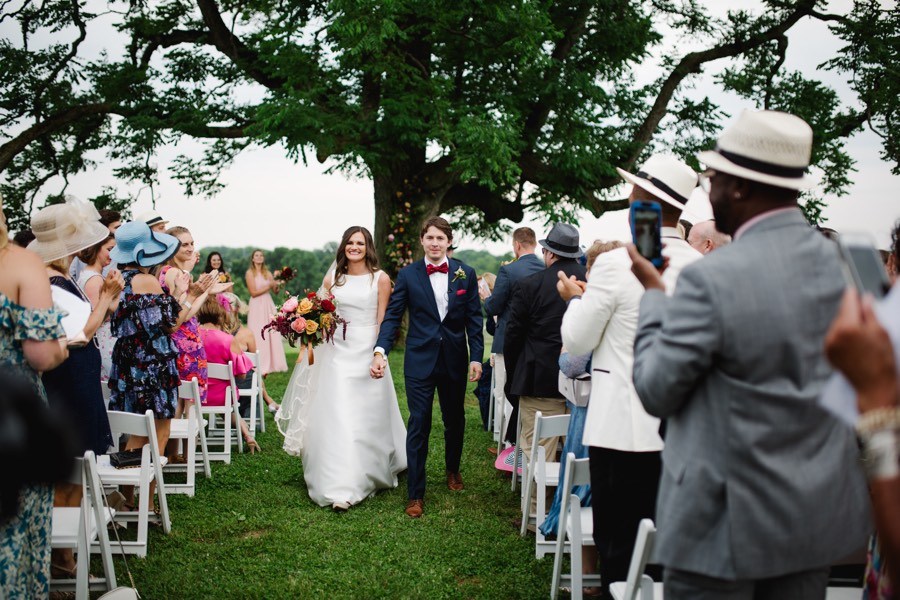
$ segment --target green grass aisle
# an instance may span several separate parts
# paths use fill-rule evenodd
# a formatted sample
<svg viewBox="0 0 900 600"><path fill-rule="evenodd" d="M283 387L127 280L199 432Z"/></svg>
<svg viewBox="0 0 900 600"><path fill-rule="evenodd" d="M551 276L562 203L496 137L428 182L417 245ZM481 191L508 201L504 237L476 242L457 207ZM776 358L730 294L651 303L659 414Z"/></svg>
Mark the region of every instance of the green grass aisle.
<svg viewBox="0 0 900 600"><path fill-rule="evenodd" d="M282 439L268 413L267 432L257 437L263 449L262 455L234 455L232 465L213 464L213 479L198 478L196 497L169 496L173 533L166 537L159 528L152 527L149 552L146 559L130 558L129 563L142 598L546 598L552 569L552 556L536 562L533 552L533 537L521 539L511 523L518 517L518 495L509 491L509 481L493 469L493 456L486 452L493 438L482 430L476 399L470 392L466 400L467 427L462 468L466 489L454 494L445 488L442 428L439 409L436 405L428 464L428 486L425 517L414 521L405 516L405 473L397 489L379 493L342 515L314 505L307 496L300 459L289 456L281 449ZM402 353L391 355L391 366L404 420L407 415L402 373ZM268 377L269 393L279 401L290 376L286 373ZM122 559L115 559L120 584L128 585ZM291 365L297 352L287 357Z"/></svg>

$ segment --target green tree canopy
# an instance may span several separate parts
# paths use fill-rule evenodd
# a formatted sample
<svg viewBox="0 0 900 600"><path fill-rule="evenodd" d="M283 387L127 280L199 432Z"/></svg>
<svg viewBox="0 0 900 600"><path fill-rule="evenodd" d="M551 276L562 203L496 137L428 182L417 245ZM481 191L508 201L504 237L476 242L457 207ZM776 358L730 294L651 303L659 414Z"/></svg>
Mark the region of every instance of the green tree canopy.
<svg viewBox="0 0 900 600"><path fill-rule="evenodd" d="M897 168L900 154L895 126L900 77L896 73L900 9L862 0L840 14L828 13L824 0L763 0L758 11L733 11L716 18L700 0L514 0L504 3L487 0L221 0L89 3L77 0L0 3L0 23L15 24L18 32L0 41L0 168L2 189L14 227L26 219L37 198L64 192L66 178L110 160L118 178L153 186L159 176L154 153L187 137L206 141L203 157L179 156L172 169L187 195L213 196L220 187L219 172L250 145L282 145L294 160L330 160L335 169L372 178L374 184L375 236L381 253L398 265L409 258L422 218L446 213L464 230L486 237L499 236L503 222L519 222L526 214L565 219L586 208L596 215L625 206L609 194L619 182L613 167L630 168L659 147L686 157L711 141L726 115L711 99L692 96L689 88L712 61L727 61L716 83L762 107L785 110L803 116L815 130L814 162L824 175L823 192L842 193L854 166L842 142L866 125L884 137L882 155ZM856 97L845 103L823 83L784 68L789 31L806 18L824 21L845 45L836 56L823 58L827 67L844 76ZM634 70L654 56L664 56L656 81L640 85ZM89 56L87 39L111 26L117 35L107 37L106 52ZM97 190L106 203L117 199L115 190ZM48 191L48 181L64 183Z"/></svg>

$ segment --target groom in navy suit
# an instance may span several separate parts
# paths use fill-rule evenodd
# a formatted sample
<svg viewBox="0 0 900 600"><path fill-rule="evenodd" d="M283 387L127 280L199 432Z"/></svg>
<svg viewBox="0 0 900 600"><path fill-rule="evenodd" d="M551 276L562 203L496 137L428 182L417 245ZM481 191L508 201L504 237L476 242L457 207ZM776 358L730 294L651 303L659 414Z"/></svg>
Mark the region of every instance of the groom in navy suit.
<svg viewBox="0 0 900 600"><path fill-rule="evenodd" d="M437 390L445 431L445 460L448 488L454 492L464 489L460 469L464 429L464 401L467 369L469 382L481 378L481 362L483 354L482 315L475 271L471 267L446 256L452 240L452 228L444 218L432 217L425 222L420 237L426 257L400 270L380 330L370 371L373 378L382 378L387 363L386 356L392 347L404 313L409 310L409 317L404 368L409 414L407 441L408 476L408 503L405 511L408 516L418 519L424 512L425 469L432 418L433 398Z"/></svg>

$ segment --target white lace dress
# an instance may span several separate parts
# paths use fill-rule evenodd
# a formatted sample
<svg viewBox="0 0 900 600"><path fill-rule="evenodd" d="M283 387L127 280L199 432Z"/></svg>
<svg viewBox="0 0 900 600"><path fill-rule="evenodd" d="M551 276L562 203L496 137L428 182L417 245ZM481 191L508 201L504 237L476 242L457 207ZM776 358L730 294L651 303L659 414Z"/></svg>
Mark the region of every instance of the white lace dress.
<svg viewBox="0 0 900 600"><path fill-rule="evenodd" d="M376 322L379 272L374 275L346 276L345 283L332 289L339 314L348 321L346 340L342 338L340 326L333 345L326 343L316 347L314 364L310 368L302 351L303 360L296 365L275 421L285 436L284 448L288 453L302 457L304 476L311 499L322 507L340 503L356 504L380 489L397 487L397 475L407 468L405 445L406 433L389 369L381 380L372 379L368 372L378 331Z"/></svg>

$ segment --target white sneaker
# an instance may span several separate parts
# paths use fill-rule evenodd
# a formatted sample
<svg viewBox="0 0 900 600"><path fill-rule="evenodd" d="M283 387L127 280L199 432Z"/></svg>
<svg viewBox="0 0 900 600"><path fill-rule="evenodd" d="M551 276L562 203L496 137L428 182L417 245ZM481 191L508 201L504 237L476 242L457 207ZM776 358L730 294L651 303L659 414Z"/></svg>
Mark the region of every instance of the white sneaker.
<svg viewBox="0 0 900 600"><path fill-rule="evenodd" d="M273 403L268 405L268 411L271 413L275 413L279 410L280 406L275 403Z"/></svg>

